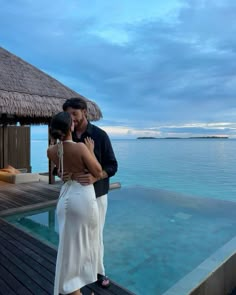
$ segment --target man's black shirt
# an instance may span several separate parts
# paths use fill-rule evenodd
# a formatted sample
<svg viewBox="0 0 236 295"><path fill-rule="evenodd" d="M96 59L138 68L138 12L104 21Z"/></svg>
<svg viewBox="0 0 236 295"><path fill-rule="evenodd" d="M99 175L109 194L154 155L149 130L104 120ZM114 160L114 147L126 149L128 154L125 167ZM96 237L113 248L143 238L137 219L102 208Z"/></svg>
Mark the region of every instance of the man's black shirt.
<svg viewBox="0 0 236 295"><path fill-rule="evenodd" d="M81 139L76 136L76 132L73 132L72 137L73 137L73 141L78 142L84 142L85 138L88 137L93 138L95 146L94 147L94 152L98 161L101 165L103 170L107 173L108 177L100 180L94 183L94 187L97 198L108 193L109 187L109 178L116 173L118 168L118 164L109 138L106 132L100 128L88 122L87 128L85 132L81 135Z"/></svg>

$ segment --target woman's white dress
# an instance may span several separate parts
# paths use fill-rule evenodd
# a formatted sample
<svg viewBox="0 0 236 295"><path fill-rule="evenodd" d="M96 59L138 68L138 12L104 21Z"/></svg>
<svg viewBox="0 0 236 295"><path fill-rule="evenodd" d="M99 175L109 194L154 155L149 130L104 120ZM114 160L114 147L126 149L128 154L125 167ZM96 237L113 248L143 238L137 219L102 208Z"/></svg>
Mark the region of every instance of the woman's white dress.
<svg viewBox="0 0 236 295"><path fill-rule="evenodd" d="M77 182L72 180L69 180L62 186L56 210L57 214L59 229L59 243L57 257L55 278L54 291L54 295L71 293L90 283L97 281L98 238L98 208L93 184L84 186Z"/></svg>

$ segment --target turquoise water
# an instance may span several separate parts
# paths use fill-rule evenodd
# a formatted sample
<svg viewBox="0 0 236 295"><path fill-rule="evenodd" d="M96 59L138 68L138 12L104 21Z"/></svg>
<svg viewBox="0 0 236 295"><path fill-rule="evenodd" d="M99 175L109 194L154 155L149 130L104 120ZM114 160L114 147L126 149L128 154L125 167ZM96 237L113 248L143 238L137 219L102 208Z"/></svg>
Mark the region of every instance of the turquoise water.
<svg viewBox="0 0 236 295"><path fill-rule="evenodd" d="M159 140L112 140L113 147L119 163L119 171L112 179L112 181L120 181L123 187L129 187L137 185L143 186L149 188L165 189L190 195L202 197L206 197L236 201L236 183L235 179L236 171L236 159L235 155L236 147L236 140L228 139L161 139ZM33 139L31 146L32 170L36 172L46 172L48 169L48 164L46 156L47 141Z"/></svg>
<svg viewBox="0 0 236 295"><path fill-rule="evenodd" d="M162 139L160 140L111 140L119 163L119 171L111 180L121 182L122 189L110 192L108 212L104 236L106 249L105 254L105 260L108 274L117 282L138 294L161 294L221 246L236 235L235 218L236 183L235 179L236 171L236 140L226 139ZM58 241L56 220L54 227L37 226L38 221L48 224L48 213L39 213L41 214L13 221L20 226L27 226L28 230L38 233L56 245ZM43 172L47 171L48 164L46 156L47 140L34 140L31 147L32 165L33 171ZM49 220L53 220L54 212L52 208Z"/></svg>
<svg viewBox="0 0 236 295"><path fill-rule="evenodd" d="M109 204L104 235L105 249L105 262L107 273L114 280L132 291L137 295L150 294L160 295L219 248L236 235L236 222L235 217L236 203L208 198L196 198L167 191L140 187L126 187L109 192ZM9 217L8 220L30 232L37 235L55 245L58 243L58 227L54 208L49 208L43 211L29 213Z"/></svg>

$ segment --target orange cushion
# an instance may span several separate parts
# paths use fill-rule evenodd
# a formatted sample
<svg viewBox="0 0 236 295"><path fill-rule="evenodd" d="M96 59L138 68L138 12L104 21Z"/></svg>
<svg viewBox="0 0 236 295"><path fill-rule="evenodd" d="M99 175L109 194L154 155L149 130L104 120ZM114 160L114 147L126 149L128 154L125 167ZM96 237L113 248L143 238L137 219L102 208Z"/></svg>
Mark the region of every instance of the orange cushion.
<svg viewBox="0 0 236 295"><path fill-rule="evenodd" d="M0 169L0 171L1 171L13 174L20 174L21 172L10 165L9 164L6 168Z"/></svg>

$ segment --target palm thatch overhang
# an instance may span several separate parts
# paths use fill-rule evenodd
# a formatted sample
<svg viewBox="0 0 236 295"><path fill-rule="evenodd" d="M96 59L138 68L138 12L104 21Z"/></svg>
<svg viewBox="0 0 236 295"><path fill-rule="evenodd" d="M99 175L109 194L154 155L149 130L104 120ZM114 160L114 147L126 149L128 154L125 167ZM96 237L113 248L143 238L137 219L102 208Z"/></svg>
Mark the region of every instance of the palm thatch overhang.
<svg viewBox="0 0 236 295"><path fill-rule="evenodd" d="M21 125L42 124L48 124L52 116L56 113L62 110L62 105L67 98L76 97L80 97L86 100L88 108L88 119L92 121L99 120L102 116L101 110L99 108L96 103L82 96L64 85L55 79L1 47L0 48L0 124L6 125L11 124L16 124L18 121Z"/></svg>

